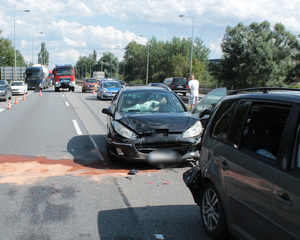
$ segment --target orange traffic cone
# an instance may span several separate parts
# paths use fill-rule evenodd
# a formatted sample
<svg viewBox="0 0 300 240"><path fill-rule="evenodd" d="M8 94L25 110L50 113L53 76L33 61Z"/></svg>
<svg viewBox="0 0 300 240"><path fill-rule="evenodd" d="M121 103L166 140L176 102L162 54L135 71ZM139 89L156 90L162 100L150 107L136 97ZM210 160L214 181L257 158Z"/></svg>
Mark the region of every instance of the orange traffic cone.
<svg viewBox="0 0 300 240"><path fill-rule="evenodd" d="M40 90L39 96L42 96L42 91Z"/></svg>
<svg viewBox="0 0 300 240"><path fill-rule="evenodd" d="M15 103L16 105L20 103L18 103L18 98L16 96L15 99Z"/></svg>
<svg viewBox="0 0 300 240"><path fill-rule="evenodd" d="M95 94L95 89L93 89L93 94Z"/></svg>
<svg viewBox="0 0 300 240"><path fill-rule="evenodd" d="M8 99L8 104L7 109L11 109L11 105L9 100Z"/></svg>
<svg viewBox="0 0 300 240"><path fill-rule="evenodd" d="M24 92L23 96L23 100L26 100L26 97Z"/></svg>

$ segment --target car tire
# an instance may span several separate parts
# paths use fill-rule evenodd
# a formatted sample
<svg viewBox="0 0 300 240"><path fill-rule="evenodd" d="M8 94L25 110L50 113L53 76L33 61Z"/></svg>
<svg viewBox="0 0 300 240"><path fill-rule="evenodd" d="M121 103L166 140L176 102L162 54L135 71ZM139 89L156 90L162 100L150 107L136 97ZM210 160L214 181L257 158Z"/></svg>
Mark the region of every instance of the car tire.
<svg viewBox="0 0 300 240"><path fill-rule="evenodd" d="M208 235L214 239L219 239L219 240L227 238L227 231L225 214L223 205L219 194L215 186L210 182L208 182L203 186L203 190L201 191L200 202L200 213L204 229Z"/></svg>
<svg viewBox="0 0 300 240"><path fill-rule="evenodd" d="M58 92L59 90L59 88L55 87L55 92Z"/></svg>

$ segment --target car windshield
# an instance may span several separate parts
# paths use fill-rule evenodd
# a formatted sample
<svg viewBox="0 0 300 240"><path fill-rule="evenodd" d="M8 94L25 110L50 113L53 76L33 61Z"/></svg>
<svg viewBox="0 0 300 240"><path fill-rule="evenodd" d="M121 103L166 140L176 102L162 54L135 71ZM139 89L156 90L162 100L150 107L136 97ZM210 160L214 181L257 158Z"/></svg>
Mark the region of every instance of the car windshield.
<svg viewBox="0 0 300 240"><path fill-rule="evenodd" d="M97 80L95 79L86 79L86 83L97 83Z"/></svg>
<svg viewBox="0 0 300 240"><path fill-rule="evenodd" d="M57 70L57 74L58 76L73 75L73 69L71 68L58 68Z"/></svg>
<svg viewBox="0 0 300 240"><path fill-rule="evenodd" d="M121 88L121 84L118 82L104 82L103 87L106 88Z"/></svg>
<svg viewBox="0 0 300 240"><path fill-rule="evenodd" d="M12 81L11 86L22 86L24 84L21 82L13 82Z"/></svg>
<svg viewBox="0 0 300 240"><path fill-rule="evenodd" d="M136 92L134 93L127 93L122 96L120 100L119 109L120 113L121 112L131 113L129 112L137 113L161 113L180 112L184 112L185 108L179 99L174 95L168 92Z"/></svg>
<svg viewBox="0 0 300 240"><path fill-rule="evenodd" d="M5 86L5 81L1 81L0 79L0 85L1 87Z"/></svg>

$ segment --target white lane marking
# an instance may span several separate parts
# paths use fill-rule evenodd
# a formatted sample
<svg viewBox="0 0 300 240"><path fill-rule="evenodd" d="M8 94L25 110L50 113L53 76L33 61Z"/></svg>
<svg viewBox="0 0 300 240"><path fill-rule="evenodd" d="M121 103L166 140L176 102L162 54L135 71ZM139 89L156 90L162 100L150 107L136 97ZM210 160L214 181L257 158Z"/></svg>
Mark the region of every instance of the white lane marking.
<svg viewBox="0 0 300 240"><path fill-rule="evenodd" d="M63 95L62 93L62 97L65 97L64 93Z"/></svg>
<svg viewBox="0 0 300 240"><path fill-rule="evenodd" d="M74 126L77 133L77 135L82 135L82 133L76 120L72 120Z"/></svg>
<svg viewBox="0 0 300 240"><path fill-rule="evenodd" d="M66 106L69 107L69 103L67 102L65 102Z"/></svg>
<svg viewBox="0 0 300 240"><path fill-rule="evenodd" d="M5 109L6 108L2 108L1 110L0 108L0 112L4 111Z"/></svg>

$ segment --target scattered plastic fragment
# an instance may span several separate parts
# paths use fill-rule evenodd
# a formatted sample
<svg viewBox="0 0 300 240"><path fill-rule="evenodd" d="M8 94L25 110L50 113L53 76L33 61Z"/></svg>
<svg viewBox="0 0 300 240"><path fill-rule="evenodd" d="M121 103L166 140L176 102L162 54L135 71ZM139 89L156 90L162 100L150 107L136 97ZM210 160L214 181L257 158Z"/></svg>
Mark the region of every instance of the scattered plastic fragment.
<svg viewBox="0 0 300 240"><path fill-rule="evenodd" d="M139 171L135 169L131 169L128 173L128 175L136 175L138 172Z"/></svg>
<svg viewBox="0 0 300 240"><path fill-rule="evenodd" d="M156 238L156 239L163 240L164 240L164 238L162 234L154 234Z"/></svg>

